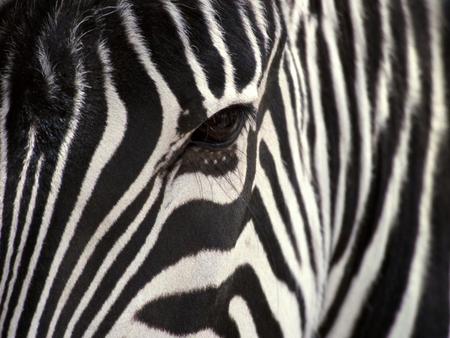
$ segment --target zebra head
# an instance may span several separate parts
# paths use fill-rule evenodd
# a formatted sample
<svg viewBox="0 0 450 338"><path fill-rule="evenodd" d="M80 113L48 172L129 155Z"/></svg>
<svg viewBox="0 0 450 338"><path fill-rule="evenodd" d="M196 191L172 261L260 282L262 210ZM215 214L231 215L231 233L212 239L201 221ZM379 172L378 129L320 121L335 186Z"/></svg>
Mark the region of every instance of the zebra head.
<svg viewBox="0 0 450 338"><path fill-rule="evenodd" d="M447 337L449 310L448 284L450 237L445 215L449 195L447 131L444 12L437 2L388 1L188 0L108 0L58 1L11 0L0 3L0 332L3 337L316 337Z"/></svg>

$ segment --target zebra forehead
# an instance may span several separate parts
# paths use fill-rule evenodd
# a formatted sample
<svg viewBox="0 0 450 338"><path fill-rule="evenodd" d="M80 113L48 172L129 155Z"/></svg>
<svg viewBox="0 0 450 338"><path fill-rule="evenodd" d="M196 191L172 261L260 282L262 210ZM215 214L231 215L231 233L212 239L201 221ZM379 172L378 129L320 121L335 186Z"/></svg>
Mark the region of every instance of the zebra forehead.
<svg viewBox="0 0 450 338"><path fill-rule="evenodd" d="M247 57L253 52L245 36L245 24L241 19L241 14L250 6L250 2L239 0L222 1L210 0L186 0L182 1L172 0L162 0L149 2L140 0L121 0L117 2L88 0L80 1L71 0L65 1L56 0L41 2L33 0L0 0L0 26L0 32L7 33L12 30L17 30L17 34L12 36L20 39L27 35L46 43L47 48L61 47L64 42L74 50L81 48L79 40L87 34L104 29L103 22L115 16L120 16L125 9L129 9L138 20L139 24L145 25L152 30L151 38L155 43L155 47L165 49L179 56L184 52L176 42L182 34L186 34L196 51L201 47L207 53L218 46L210 41L219 38L225 39L227 43L235 45L241 51L240 58L245 62ZM271 9L270 5L264 4L264 0L259 2L257 6L264 13ZM218 28L212 30L205 14L210 9L210 19L214 20ZM174 23L177 15L182 19L182 23ZM93 27L89 22L94 22L98 26ZM175 49L170 49L172 44ZM178 13L172 13L175 9Z"/></svg>
<svg viewBox="0 0 450 338"><path fill-rule="evenodd" d="M178 88L198 85L197 81L185 79L200 70L204 73L211 91L218 97L224 94L226 66L224 56L231 58L231 72L238 88L243 89L255 76L256 71L255 58L255 43L264 44L267 50L268 34L267 19L264 13L269 13L269 6L263 1L258 1L256 5L240 0L225 1L205 0L198 1L188 0L184 1L162 0L149 2L140 0L111 2L87 0L83 1L50 1L40 2L32 0L12 1L0 8L0 43L4 52L9 51L25 61L32 72L38 72L45 82L50 93L65 85L57 81L67 81L68 76L57 76L69 67L75 67L81 60L85 60L96 53L100 42L106 35L111 41L130 33L124 22L131 15L138 29L132 33L143 38L145 48L160 71L165 70L164 78L176 76L184 80L173 86ZM194 56L198 59L200 68L196 70L187 59L186 48L191 48ZM188 91L175 95L187 96L183 100L195 100L193 93ZM256 41L251 42L247 34L255 34ZM244 12L251 13L245 21L241 18ZM262 22L264 27L258 31L254 26ZM132 49L130 44L126 44L126 49ZM254 11L250 7L259 9Z"/></svg>
<svg viewBox="0 0 450 338"><path fill-rule="evenodd" d="M59 142L73 113L72 107L77 89L76 77L88 74L98 74L101 67L99 49L101 45L111 51L111 59L117 72L113 80L127 82L134 92L142 90L138 83L147 76L138 75L136 83L124 80L122 74L135 72L137 68L144 70L145 61L139 54L136 40L144 49L145 59L150 59L179 102L181 110L190 114L182 114L178 122L179 132L191 131L206 119L205 96L197 74L201 72L208 91L217 98L226 97L226 87L230 85L240 90L262 74L256 70L255 43L266 48L260 60L264 65L270 39L267 32L271 23L268 4L261 0L256 3L243 1L190 0L180 1L160 0L156 1L130 0L112 1L76 0L58 1L13 0L0 8L0 73L5 73L9 63L14 64L14 69L9 70L14 78L12 91L14 115L22 117L17 128L28 131L32 126L37 133L38 142L51 151L58 148L54 142ZM156 80L152 78L156 86L146 86L144 95L153 97L146 111L153 115L160 114L156 108L164 98L148 93L160 89ZM89 95L84 98L91 110L101 106L96 97ZM90 77L85 85L101 87L101 80ZM200 67L194 67L186 48L190 48ZM222 101L229 103L239 101L231 94ZM253 44L249 38L249 30L255 34ZM12 59L8 63L8 54Z"/></svg>

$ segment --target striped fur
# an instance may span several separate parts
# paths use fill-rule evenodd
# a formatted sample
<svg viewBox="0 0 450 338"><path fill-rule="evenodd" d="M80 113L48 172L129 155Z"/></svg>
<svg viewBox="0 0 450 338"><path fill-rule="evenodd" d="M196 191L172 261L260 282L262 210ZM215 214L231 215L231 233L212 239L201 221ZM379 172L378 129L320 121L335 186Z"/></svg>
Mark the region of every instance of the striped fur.
<svg viewBox="0 0 450 338"><path fill-rule="evenodd" d="M78 0L10 0L0 2L0 334L4 337L340 337L445 337L449 336L450 242L450 150L448 98L450 5L448 1L428 0ZM223 149L206 149L190 144L191 134L210 117L228 107L256 110L233 145Z"/></svg>

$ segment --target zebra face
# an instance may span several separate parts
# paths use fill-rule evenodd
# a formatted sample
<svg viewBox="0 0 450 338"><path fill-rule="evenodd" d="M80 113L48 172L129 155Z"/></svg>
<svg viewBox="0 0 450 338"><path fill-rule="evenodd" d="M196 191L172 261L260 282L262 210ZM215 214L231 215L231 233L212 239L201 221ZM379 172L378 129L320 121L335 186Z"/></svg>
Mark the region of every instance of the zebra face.
<svg viewBox="0 0 450 338"><path fill-rule="evenodd" d="M449 318L450 234L448 223L450 157L448 101L449 9L447 3L434 0L65 0L0 0L0 333L2 337L330 337L448 337Z"/></svg>
<svg viewBox="0 0 450 338"><path fill-rule="evenodd" d="M116 2L39 4L28 1L3 6L1 10L0 40L1 92L1 211L1 292L0 331L8 336L126 336L219 335L260 334L300 336L306 325L296 275L300 274L299 253L308 253L307 246L299 247L300 232L292 227L292 221L302 221L295 190L291 185L299 153L292 157L290 147L299 152L299 141L285 134L299 131L301 104L298 92L301 78L297 57L289 49L282 7L270 1L219 1L153 2L123 1ZM308 301L317 302L312 273L303 273ZM287 196L280 189L281 184L288 184ZM309 184L308 171L304 172L304 182ZM266 318L256 326L256 317Z"/></svg>

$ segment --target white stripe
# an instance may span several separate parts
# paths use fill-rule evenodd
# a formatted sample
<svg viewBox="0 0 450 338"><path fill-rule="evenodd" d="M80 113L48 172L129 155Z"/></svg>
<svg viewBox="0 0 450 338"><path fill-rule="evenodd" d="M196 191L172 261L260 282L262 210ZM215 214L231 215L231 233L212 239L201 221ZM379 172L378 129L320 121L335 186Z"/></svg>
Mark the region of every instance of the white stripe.
<svg viewBox="0 0 450 338"><path fill-rule="evenodd" d="M301 189L305 184L304 168L300 160L300 155L301 151L299 145L295 124L293 104L290 96L291 92L289 88L287 76L283 66L280 66L279 73L279 83L285 114L289 147L292 157L294 168L292 168L296 174L295 179L297 186ZM290 192L290 196L288 201L286 201L291 217L294 231L301 255L303 263L309 262L309 252L307 249L307 241L305 237L305 231L300 229L305 226L303 221L300 216L299 202L297 199L290 181L287 178L287 172L285 178L287 179L283 183L279 180L281 186L284 193ZM278 173L285 172L285 166L279 166L284 163L279 148L274 152L270 151L273 156ZM271 112L266 112L265 119L270 121L270 125L264 124L264 129L276 130L271 119ZM274 135L273 139L266 143L271 147L277 137ZM275 141L279 146L278 140Z"/></svg>
<svg viewBox="0 0 450 338"><path fill-rule="evenodd" d="M257 331L255 322L251 312L246 301L240 296L234 296L231 300L229 306L229 315L237 325L239 334L240 337L253 338L259 338Z"/></svg>
<svg viewBox="0 0 450 338"><path fill-rule="evenodd" d="M294 44L293 49L291 54L293 62L295 63L294 72L298 72L300 83L299 85L296 77L294 77L294 86L297 97L297 106L299 111L295 113L299 115L298 122L298 127L300 131L300 149L303 161L302 167L302 171L297 172L300 181L299 186L301 191L304 196L303 200L305 205L306 216L309 222L315 262L316 262L316 283L320 294L322 295L326 280L327 264L325 261L320 220L318 205L315 192L313 191L314 179L311 170L312 167L310 155L311 153L307 129L309 122L309 108L308 97L305 92L304 102L300 102L301 92L301 88L306 88L306 84L304 76L303 69L299 56L299 52ZM317 318L311 321L315 323Z"/></svg>
<svg viewBox="0 0 450 338"><path fill-rule="evenodd" d="M146 304L160 297L218 287L233 274L238 267L245 265L250 265L260 281L264 296L274 317L280 324L284 336L301 337L297 299L295 294L288 289L284 282L277 279L272 270L266 253L255 230L253 222L249 222L242 232L234 248L229 251L214 251L210 250L201 252L193 256L183 258L175 264L167 268L151 280L132 300L111 329L111 336L118 336L117 332L123 332L129 323L134 321L135 313ZM95 330L90 330L86 336L92 336ZM109 310L111 303L106 309Z"/></svg>
<svg viewBox="0 0 450 338"><path fill-rule="evenodd" d="M352 252L353 247L362 217L364 213L370 189L372 162L371 118L370 114L371 110L370 103L368 96L366 72L367 52L367 48L363 22L364 14L360 0L353 0L349 2L351 14L353 30L355 54L356 59L355 68L356 80L354 86L358 107L359 135L360 151L360 163L358 200L355 219L353 227L349 241L341 258L332 268L327 287L327 297L325 301L325 309L328 310L331 305L345 270L344 265L348 263L348 259ZM339 238L339 234L335 234L335 241Z"/></svg>
<svg viewBox="0 0 450 338"><path fill-rule="evenodd" d="M322 22L322 30L327 46L332 79L339 126L339 155L340 163L336 194L333 231L329 223L328 215L324 215L324 225L329 227L324 233L330 233L332 238L332 246L335 247L338 238L341 230L345 204L346 194L347 176L349 160L352 149L350 141L351 128L350 124L348 102L343 67L341 62L337 44L337 38L335 31L337 30L338 20L334 3L332 0L326 0L322 2L323 15ZM331 114L336 112L327 112Z"/></svg>
<svg viewBox="0 0 450 338"><path fill-rule="evenodd" d="M124 138L127 124L127 113L125 108L113 86L110 74L110 67L108 51L103 46L99 46L98 54L103 63L105 68L104 83L106 93L107 107L107 111L106 126L100 142L92 158L79 192L76 203L68 221L65 225L63 234L61 238L60 243L54 255L54 259L52 263L39 299L38 305L34 313L29 332L29 337L31 337L32 332L36 332L46 303L50 296L50 290L56 280L56 276L76 231L78 224L100 176L104 168L116 151ZM60 299L54 316L59 316L60 307L65 300ZM50 330L54 329L52 321ZM67 282L64 289L68 288Z"/></svg>
<svg viewBox="0 0 450 338"><path fill-rule="evenodd" d="M130 323L120 331L116 331L112 332L107 336L110 338L150 338L221 338L213 330L209 329L202 330L188 335L178 335L170 333L161 329L153 328L149 327L145 324L137 321L133 321L135 322Z"/></svg>
<svg viewBox="0 0 450 338"><path fill-rule="evenodd" d="M51 182L51 188L47 200L43 216L38 235L31 259L28 265L29 268L23 283L18 302L15 307L13 316L8 331L8 336L15 337L20 317L24 309L25 300L35 271L45 238L47 234L54 210L60 188L62 183L63 173L65 168L70 147L78 125L80 112L84 99L84 70L82 64L77 64L74 85L76 92L74 99L73 116L70 122L69 127L64 140L60 148L56 166Z"/></svg>
<svg viewBox="0 0 450 338"><path fill-rule="evenodd" d="M90 324L84 336L89 337L94 334L108 312L122 292L132 277L138 272L145 260L153 249L167 220L176 208L193 200L206 199L221 205L228 204L240 197L241 191L237 191L236 188L243 184L242 177L238 175L216 179L213 185L209 181L209 177L197 173L187 174L177 176L177 167L172 172L165 186L165 191L162 193L164 197L160 211L148 235L144 244L140 250L116 284L115 288L111 292L108 299L104 302L100 310ZM195 181L198 176L200 176L199 185L203 181L208 182L207 186L211 189L208 195L199 187L198 191L192 188ZM244 157L239 162L240 168L236 172L246 172L246 162ZM238 193L234 196L229 195L234 192ZM71 332L67 332L67 336L70 336ZM73 320L76 322L79 318Z"/></svg>
<svg viewBox="0 0 450 338"><path fill-rule="evenodd" d="M273 45L269 59L266 66L266 69L271 69L273 63L275 58L276 53L280 45L280 39L282 31L280 20L274 3L272 7L275 23L275 41ZM266 85L268 80L268 77L270 72L266 70L262 78L258 91L260 91L260 94L257 99L255 103L256 107L259 107L263 97L263 93L266 89Z"/></svg>
<svg viewBox="0 0 450 338"><path fill-rule="evenodd" d="M299 53L295 46L290 45L290 49L286 51L285 57L286 56L285 62L293 84L293 92L288 94L293 97L291 104L293 104L292 111L296 105L297 111L293 111L292 121L294 134L298 144L297 147L299 151L298 155L302 166L305 168L306 172L310 173L310 160L308 152L304 148L309 146L305 144L304 125L303 126L307 113L307 107L305 104L307 99L303 90L303 75L298 68L299 62L300 62L298 58L296 60L294 53ZM296 117L297 123L294 122Z"/></svg>
<svg viewBox="0 0 450 338"><path fill-rule="evenodd" d="M320 212L316 194L313 189L314 184L313 181L312 168L310 155L311 155L307 129L309 121L308 97L305 92L304 102L300 101L302 93L300 87L306 88L304 76L298 52L295 46L293 51L290 55L293 57L292 62L297 65L292 71L298 74L299 78L294 75L294 86L297 97L297 106L299 110L296 114L299 115L298 120L298 127L300 132L299 139L301 158L303 159L302 170L297 172L299 184L299 188L303 196L303 201L311 235L312 247L316 268L315 276L317 291L319 295L317 310L319 310L325 284L327 271L327 263L324 256L323 240L320 223ZM313 329L318 320L319 313L317 311L307 324L305 329L308 333L308 326L310 322ZM300 80L301 84L296 82Z"/></svg>
<svg viewBox="0 0 450 338"><path fill-rule="evenodd" d="M69 290L63 290L64 297L70 296L71 289L76 281L82 273L85 263L93 253L97 245L108 232L114 223L148 183L151 178L157 170L156 166L158 162L168 151L170 140L176 139L176 130L177 120L180 113L181 109L176 98L151 60L151 55L144 45L142 37L130 7L122 3L121 13L121 17L127 33L128 40L136 53L140 61L144 66L149 76L155 81L163 111L163 123L160 137L154 151L148 160L144 168L128 190L101 223L81 254L67 284ZM71 322L76 323L79 310L76 310L77 314L71 318ZM89 300L90 295L83 298L83 304ZM66 335L71 335L70 329L66 333ZM104 261L107 266L109 261ZM98 278L103 277L102 273ZM184 142L183 138L180 142Z"/></svg>
<svg viewBox="0 0 450 338"><path fill-rule="evenodd" d="M317 43L316 38L318 26L317 19L311 16L305 24L307 59L307 66L311 91L311 104L312 102L314 124L316 129L316 138L314 152L314 165L319 189L320 201L320 208L322 217L324 238L324 243L321 247L324 251L325 260L328 260L329 254L328 249L330 245L330 231L329 226L330 222L329 218L330 212L330 185L328 155L328 148L326 136L326 130L325 126L320 93L321 87L317 62Z"/></svg>
<svg viewBox="0 0 450 338"><path fill-rule="evenodd" d="M375 132L374 143L377 143L381 132L384 130L389 114L390 105L389 104L389 99L392 82L392 66L391 62L393 50L393 36L391 26L390 24L391 20L390 6L391 2L390 0L380 0L379 5L379 15L381 19L382 41L381 49L383 54L378 76L376 90L375 124Z"/></svg>
<svg viewBox="0 0 450 338"><path fill-rule="evenodd" d="M29 139L28 149L24 160L22 169L17 186L16 191L13 207L12 221L10 225L8 225L10 228L10 232L8 240L6 247L6 257L4 262L2 274L0 276L0 299L2 298L5 290L5 285L10 273L9 269L12 255L14 250L14 244L16 240L17 232L19 225L19 215L22 199L23 192L27 176L27 172L29 167L34 150L35 137L35 133L33 127L29 133Z"/></svg>
<svg viewBox="0 0 450 338"><path fill-rule="evenodd" d="M313 330L318 319L318 312L320 308L320 299L317 298L317 287L320 282L320 276L316 276L309 265L309 253L307 240L305 236L305 224L301 216L299 205L292 186L290 182L281 157L279 141L275 135L268 135L264 133L263 138L267 145L274 159L276 171L276 180L283 189L285 203L289 212L296 237L302 260L301 271L296 276L299 283L302 287L305 303L307 304L305 318L305 337ZM303 167L299 167L296 173L305 204L305 208L310 221L310 225L312 245L314 249L314 253L321 252L321 235L319 223L319 214L315 201L315 197L311 187L311 182L306 175ZM271 116L269 111L264 114L264 119L261 131L275 130ZM325 263L321 260L316 260L316 264L321 265ZM321 255L317 254L315 259L324 259ZM269 215L272 211L268 209Z"/></svg>
<svg viewBox="0 0 450 338"><path fill-rule="evenodd" d="M297 33L300 31L300 28L302 21L309 17L310 13L309 9L310 3L309 5L309 0L304 0L302 1L294 1L294 5L292 7L290 21L291 21L291 25L290 25L292 32ZM297 35L294 35L295 38L297 38Z"/></svg>
<svg viewBox="0 0 450 338"><path fill-rule="evenodd" d="M66 325L65 337L70 337L73 333L74 327L86 308L109 270L119 255L123 250L139 228L153 205L160 192L162 180L157 179L145 203L136 217L127 227L125 232L120 237L110 249L107 256L97 271L88 288L78 303L70 320ZM52 322L52 328L48 333L47 337L49 338L53 337L55 327L61 311L70 293L66 292L58 304L58 311ZM71 278L70 282L71 284L70 292L78 279ZM82 267L77 265L77 275L82 272ZM66 287L65 291L70 291Z"/></svg>
<svg viewBox="0 0 450 338"><path fill-rule="evenodd" d="M8 154L8 143L6 127L6 122L7 118L10 108L10 76L12 59L12 55L10 55L5 68L2 75L3 78L0 83L1 87L0 108L0 218L0 240L2 235L3 225L3 211L4 207L5 191L7 180Z"/></svg>
<svg viewBox="0 0 450 338"><path fill-rule="evenodd" d="M216 19L216 14L209 0L200 0L201 8L204 14L208 28L213 44L216 48L222 58L224 63L225 79L225 89L224 96L226 97L234 95L236 91L234 80L234 70L228 48L225 43L224 35L223 31L220 26Z"/></svg>
<svg viewBox="0 0 450 338"><path fill-rule="evenodd" d="M434 196L435 178L436 170L439 164L439 151L443 145L442 141L448 136L448 118L445 97L445 91L446 85L444 76L445 72L442 57L442 39L441 34L443 30L442 9L439 3L431 0L428 3L428 22L430 29L431 71L432 87L431 110L431 124L428 149L425 161L423 188L419 205L419 225L413 258L408 279L407 287L403 295L403 299L393 327L390 332L389 337L408 337L412 335L421 298L424 291L424 282L427 277L426 273L431 246L432 212L432 205ZM404 0L402 0L404 9L407 14L406 19L411 45L414 43L410 13ZM416 50L410 46L408 53L412 53L411 57L417 58ZM420 79L416 78L415 82L420 83ZM410 67L418 65L412 63Z"/></svg>
<svg viewBox="0 0 450 338"><path fill-rule="evenodd" d="M244 92L249 88L250 91L257 87L257 86L262 74L262 54L259 47L253 28L243 8L239 5L239 13L242 19L242 21L248 40L250 43L255 60L256 64L253 81L251 81L243 91Z"/></svg>
<svg viewBox="0 0 450 338"><path fill-rule="evenodd" d="M43 159L43 157L39 158L34 178L34 182L29 203L28 207L25 221L15 259L13 263L12 277L8 286L7 292L5 300L3 307L4 311L2 313L0 320L0 332L4 331L3 330L4 324L6 317L7 311L11 297L17 277L19 268L22 258L25 245L29 235L32 220L35 209L37 194L39 190L39 181Z"/></svg>
<svg viewBox="0 0 450 338"><path fill-rule="evenodd" d="M354 47L356 52L356 75L355 90L357 97L357 102L359 111L358 116L360 135L361 140L360 143L360 164L361 168L360 173L358 200L356 215L356 224L360 223L362 216L364 212L370 188L372 165L371 118L370 114L371 110L370 101L368 95L366 71L367 53L367 47L363 19L365 14L361 6L360 0L354 0L349 3L351 11L352 22L355 41Z"/></svg>
<svg viewBox="0 0 450 338"><path fill-rule="evenodd" d="M284 223L277 207L275 198L270 184L270 180L266 175L263 168L262 169L261 164L258 160L255 179L257 188L261 191L261 198L264 205L264 209L268 211L267 213L269 217L275 237L273 240L278 242L282 254L285 262L293 276L301 276L302 271L300 265L296 257L294 248L291 242Z"/></svg>
<svg viewBox="0 0 450 338"><path fill-rule="evenodd" d="M185 55L194 77L195 83L197 88L204 99L203 104L207 112L208 116L212 116L219 111L231 105L238 104L245 104L256 101L258 95L256 86L250 85L239 94L235 88L226 89L226 95L220 100L215 98L209 87L206 74L201 63L197 58L193 50L189 35L188 25L175 4L164 0L163 5L175 24L180 39L183 45ZM227 55L224 59L225 72L230 73L232 68L231 59ZM213 13L206 11L207 17ZM230 81L228 88L235 83ZM121 0L123 4L127 3L123 0ZM230 65L227 64L229 58ZM219 42L219 47L222 44ZM217 39L215 43L219 41Z"/></svg>
<svg viewBox="0 0 450 338"><path fill-rule="evenodd" d="M97 330L102 321L121 293L129 281L137 272L144 262L146 258L153 248L167 219L173 211L173 205L170 209L169 207L172 201L164 201L157 218L150 232L147 236L146 241L123 274L114 287L96 315L92 320L83 336L83 338L92 336ZM71 337L71 332L67 330L65 337ZM75 322L79 319L74 317L73 321ZM170 196L170 192L163 195ZM169 183L166 187L170 187Z"/></svg>
<svg viewBox="0 0 450 338"><path fill-rule="evenodd" d="M208 108L217 107L216 109L213 109L214 113L220 110L217 106L217 100L212 93L209 88L207 77L200 63L192 49L192 44L189 38L188 28L184 19L178 9L176 5L168 1L164 1L163 6L171 17L177 29L179 37L183 44L185 55L194 76L195 82L198 89L205 100L203 105Z"/></svg>
<svg viewBox="0 0 450 338"><path fill-rule="evenodd" d="M358 108L358 116L360 139L360 177L359 184L358 201L356 215L356 225L360 222L364 211L367 200L370 187L372 164L371 118L370 114L371 110L371 106L368 94L366 69L367 55L367 45L363 19L365 15L361 4L361 0L353 0L349 2L350 8L355 42L354 43L356 61L355 68L356 80L354 86Z"/></svg>
<svg viewBox="0 0 450 338"><path fill-rule="evenodd" d="M259 30L263 37L263 41L266 53L267 52L269 52L270 44L270 38L268 34L268 24L266 14L266 9L264 4L262 4L260 0L251 0L250 4L254 13L257 26L258 26L258 30Z"/></svg>
<svg viewBox="0 0 450 338"><path fill-rule="evenodd" d="M376 227L376 231L371 242L366 249L359 273L355 277L352 281L347 297L341 306L340 311L332 329L329 336L346 338L350 335L356 320L366 300L369 290L379 273L385 254L389 236L396 223L401 199L402 188L407 183L406 176L408 166L409 144L411 138L412 120L412 115L416 107L420 100L420 84L416 54L414 52L414 48L411 44L413 40L408 40L407 68L408 76L407 80L408 88L405 100L404 114L405 114L399 140L399 144L393 159L393 169L385 195L381 216Z"/></svg>

